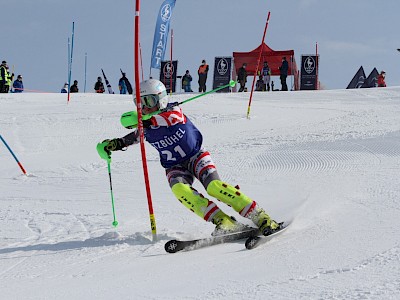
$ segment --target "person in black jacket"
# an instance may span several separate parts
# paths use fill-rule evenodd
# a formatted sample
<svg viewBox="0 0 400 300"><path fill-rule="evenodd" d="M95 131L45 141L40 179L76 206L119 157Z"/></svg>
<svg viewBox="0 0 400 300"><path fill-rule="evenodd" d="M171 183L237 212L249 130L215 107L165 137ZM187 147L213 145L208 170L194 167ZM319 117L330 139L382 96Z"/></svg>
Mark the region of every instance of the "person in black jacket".
<svg viewBox="0 0 400 300"><path fill-rule="evenodd" d="M240 87L239 92L243 92L245 90L245 86L247 81L247 73L246 69L247 65L245 62L240 69L239 67L237 79L240 84Z"/></svg>
<svg viewBox="0 0 400 300"><path fill-rule="evenodd" d="M280 67L279 66L280 74L281 86L282 86L281 90L284 91L288 91L288 89L286 81L288 74L288 72L289 66L285 56L282 59L282 63Z"/></svg>
<svg viewBox="0 0 400 300"><path fill-rule="evenodd" d="M98 93L104 93L105 91L104 85L102 81L102 78L100 77L98 77L96 82L94 88L97 94Z"/></svg>
<svg viewBox="0 0 400 300"><path fill-rule="evenodd" d="M78 81L76 80L74 80L74 82L70 89L70 93L78 93L79 91L78 85Z"/></svg>

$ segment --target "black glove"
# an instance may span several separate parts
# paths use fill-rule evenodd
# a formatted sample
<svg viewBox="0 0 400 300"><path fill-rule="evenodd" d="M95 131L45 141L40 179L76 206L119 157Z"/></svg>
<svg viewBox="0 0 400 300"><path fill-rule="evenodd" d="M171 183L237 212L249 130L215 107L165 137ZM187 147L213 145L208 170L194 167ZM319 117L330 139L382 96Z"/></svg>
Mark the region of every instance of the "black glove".
<svg viewBox="0 0 400 300"><path fill-rule="evenodd" d="M121 150L126 147L122 139L118 138L115 139L102 141L104 142L103 143L107 141L108 143L105 145L104 150L110 154L113 151Z"/></svg>

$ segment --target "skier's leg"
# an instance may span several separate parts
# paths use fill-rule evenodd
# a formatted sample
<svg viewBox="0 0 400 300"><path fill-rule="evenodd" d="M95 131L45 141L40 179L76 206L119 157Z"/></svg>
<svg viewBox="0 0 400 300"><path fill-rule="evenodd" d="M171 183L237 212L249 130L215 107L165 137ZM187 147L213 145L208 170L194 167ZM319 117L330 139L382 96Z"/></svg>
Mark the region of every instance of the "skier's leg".
<svg viewBox="0 0 400 300"><path fill-rule="evenodd" d="M265 234L271 232L279 227L279 224L273 220L271 218L256 202L240 191L235 187L219 180L212 180L206 188L208 194L214 197L223 202L231 207L240 214L240 215L253 221L254 224Z"/></svg>
<svg viewBox="0 0 400 300"><path fill-rule="evenodd" d="M230 206L242 216L251 219L261 231L272 229L273 230L279 227L279 224L272 220L268 214L260 207L258 206L256 202L240 191L235 187L221 181L210 154L208 151L202 150L197 155L191 158L188 164L188 168L203 185L209 195L217 199Z"/></svg>
<svg viewBox="0 0 400 300"><path fill-rule="evenodd" d="M217 226L213 234L218 234L235 231L242 230L243 228L242 224L238 223L233 219L227 215L221 210L218 207L215 203L206 198L191 186L193 182L193 175L186 169L182 166L177 166L166 170L167 175L172 191L178 200L187 208L206 221L211 222Z"/></svg>

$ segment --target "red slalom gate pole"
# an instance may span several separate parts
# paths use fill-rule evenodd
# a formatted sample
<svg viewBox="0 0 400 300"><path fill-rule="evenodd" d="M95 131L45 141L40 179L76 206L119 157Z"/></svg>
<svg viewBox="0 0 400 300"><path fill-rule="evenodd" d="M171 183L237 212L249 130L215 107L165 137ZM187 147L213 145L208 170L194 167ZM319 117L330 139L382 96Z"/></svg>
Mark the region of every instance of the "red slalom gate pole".
<svg viewBox="0 0 400 300"><path fill-rule="evenodd" d="M261 43L261 47L258 59L256 68L253 79L251 91L250 96L247 113L247 118L249 118L250 110L251 103L253 94L255 81L257 74L261 57L263 47L262 46L264 42L268 25L269 23L270 16L270 12L268 12L268 15L264 31L263 36Z"/></svg>
<svg viewBox="0 0 400 300"><path fill-rule="evenodd" d="M146 191L148 203L149 214L152 234L153 238L154 243L157 239L155 218L153 209L151 192L147 166L146 153L144 142L144 131L142 119L142 109L141 105L137 105L138 123L138 128L140 139L140 147L141 151L142 161ZM140 90L139 67L139 45L140 5L140 0L136 0L135 16L134 45L134 66L135 88L136 99L140 99ZM141 101L136 101L139 103Z"/></svg>

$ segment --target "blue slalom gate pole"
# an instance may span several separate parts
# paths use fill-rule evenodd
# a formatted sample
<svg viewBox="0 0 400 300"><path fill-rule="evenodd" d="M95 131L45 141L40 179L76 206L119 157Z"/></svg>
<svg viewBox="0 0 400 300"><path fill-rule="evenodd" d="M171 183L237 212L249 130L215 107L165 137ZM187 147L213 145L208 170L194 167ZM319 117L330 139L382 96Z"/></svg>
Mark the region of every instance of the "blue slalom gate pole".
<svg viewBox="0 0 400 300"><path fill-rule="evenodd" d="M21 163L20 163L18 159L9 146L0 134L0 138L6 147L12 155L16 161L22 171L26 176L27 174L24 168Z"/></svg>
<svg viewBox="0 0 400 300"><path fill-rule="evenodd" d="M86 93L86 89L87 73L87 53L85 53L85 72L84 77L85 75L84 86L84 93Z"/></svg>
<svg viewBox="0 0 400 300"><path fill-rule="evenodd" d="M72 36L71 41L70 58L69 70L68 79L68 96L67 103L69 103L70 99L70 90L71 84L72 66L73 53L74 41L74 21L72 24Z"/></svg>

